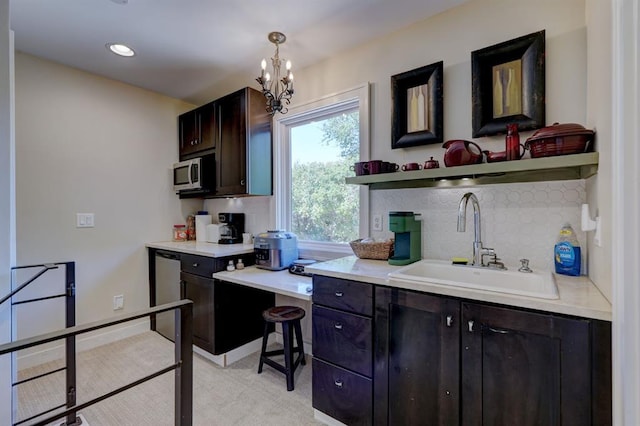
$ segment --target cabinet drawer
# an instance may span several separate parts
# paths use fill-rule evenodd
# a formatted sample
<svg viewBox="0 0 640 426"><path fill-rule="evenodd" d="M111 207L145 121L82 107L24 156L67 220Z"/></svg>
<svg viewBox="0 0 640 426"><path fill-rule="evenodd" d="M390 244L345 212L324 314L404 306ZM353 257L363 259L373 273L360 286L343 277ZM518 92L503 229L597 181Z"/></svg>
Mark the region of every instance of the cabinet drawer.
<svg viewBox="0 0 640 426"><path fill-rule="evenodd" d="M369 284L359 282L328 277L318 275L314 275L313 280L313 303L319 304L368 316L372 316L373 312L373 286Z"/></svg>
<svg viewBox="0 0 640 426"><path fill-rule="evenodd" d="M221 270L215 266L218 264L216 259L202 256L183 254L181 254L181 271L210 278L213 273Z"/></svg>
<svg viewBox="0 0 640 426"><path fill-rule="evenodd" d="M338 365L369 377L372 375L372 319L315 305L312 309L313 315L313 335L312 339L314 356Z"/></svg>
<svg viewBox="0 0 640 426"><path fill-rule="evenodd" d="M348 425L370 425L372 421L372 380L367 378L327 363L313 357L312 366L312 378L313 382L312 403L314 408Z"/></svg>

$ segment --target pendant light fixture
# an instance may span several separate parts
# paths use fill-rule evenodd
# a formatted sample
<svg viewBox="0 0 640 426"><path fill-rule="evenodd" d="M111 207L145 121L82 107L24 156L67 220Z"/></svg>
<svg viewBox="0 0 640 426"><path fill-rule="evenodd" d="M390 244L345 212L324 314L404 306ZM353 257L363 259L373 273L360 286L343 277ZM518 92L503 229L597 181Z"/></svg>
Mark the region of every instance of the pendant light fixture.
<svg viewBox="0 0 640 426"><path fill-rule="evenodd" d="M261 62L261 75L256 80L261 86L262 92L266 99L267 103L266 111L272 115L278 112L285 114L289 109L285 107L289 104L294 91L293 84L293 75L291 71L291 62L279 59L279 45L286 41L286 36L279 32L272 32L268 34L268 40L276 45L275 55L271 59L273 75L266 71L267 62L263 58ZM284 62L285 70L284 76L281 77L281 67Z"/></svg>

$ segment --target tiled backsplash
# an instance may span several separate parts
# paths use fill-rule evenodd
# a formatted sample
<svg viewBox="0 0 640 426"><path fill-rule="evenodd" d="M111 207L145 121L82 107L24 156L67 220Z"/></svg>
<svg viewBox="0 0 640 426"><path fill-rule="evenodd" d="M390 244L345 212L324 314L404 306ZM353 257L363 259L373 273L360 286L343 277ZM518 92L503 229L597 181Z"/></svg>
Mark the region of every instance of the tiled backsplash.
<svg viewBox="0 0 640 426"><path fill-rule="evenodd" d="M371 216L379 214L383 217L383 232L375 232L371 235L374 239L393 236L388 229L388 212L393 211L413 211L422 215L422 258L446 259L453 257L472 257L472 244L474 236L472 203L467 206L467 220L466 233L456 232L458 204L464 193L473 192L479 200L482 224L482 241L484 246L494 248L499 258L508 266L518 266L521 258L529 258L532 269L553 269L553 249L561 227L565 223L570 223L577 234L582 251L582 266L584 275L587 255L585 233L580 230L581 205L587 201L584 181L564 181L560 182L546 182L490 185L470 188L437 188L370 191Z"/></svg>

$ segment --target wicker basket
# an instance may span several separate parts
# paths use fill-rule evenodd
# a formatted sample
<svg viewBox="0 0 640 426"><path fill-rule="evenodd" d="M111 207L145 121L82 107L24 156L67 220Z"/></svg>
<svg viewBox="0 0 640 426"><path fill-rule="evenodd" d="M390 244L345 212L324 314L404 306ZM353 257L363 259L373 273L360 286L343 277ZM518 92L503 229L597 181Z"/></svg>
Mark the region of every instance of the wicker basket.
<svg viewBox="0 0 640 426"><path fill-rule="evenodd" d="M363 243L361 238L349 243L353 251L358 258L366 259L387 260L391 255L393 251L393 239L381 242L367 242Z"/></svg>

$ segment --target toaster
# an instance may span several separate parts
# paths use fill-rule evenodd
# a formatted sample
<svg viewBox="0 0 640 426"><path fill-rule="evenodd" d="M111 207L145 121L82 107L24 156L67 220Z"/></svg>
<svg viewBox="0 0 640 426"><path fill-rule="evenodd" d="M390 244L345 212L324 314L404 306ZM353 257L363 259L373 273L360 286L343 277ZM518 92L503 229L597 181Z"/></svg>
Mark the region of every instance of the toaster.
<svg viewBox="0 0 640 426"><path fill-rule="evenodd" d="M254 239L254 250L257 268L277 271L289 268L294 261L298 259L297 236L293 233L280 230L268 230L267 232L258 234Z"/></svg>

